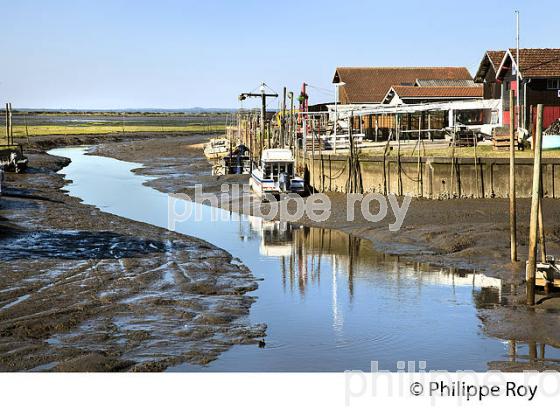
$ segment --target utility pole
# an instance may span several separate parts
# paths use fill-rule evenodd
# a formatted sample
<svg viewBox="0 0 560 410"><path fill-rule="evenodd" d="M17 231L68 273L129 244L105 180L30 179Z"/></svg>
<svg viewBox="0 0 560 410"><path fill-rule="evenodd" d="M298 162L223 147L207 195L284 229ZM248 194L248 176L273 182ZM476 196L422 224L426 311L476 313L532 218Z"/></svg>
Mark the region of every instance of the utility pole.
<svg viewBox="0 0 560 410"><path fill-rule="evenodd" d="M262 152L262 147L264 143L264 137L266 129L266 97L272 97L277 98L279 94L273 93L266 93L266 84L263 82L260 87L260 93L241 93L238 100L242 101L249 97L261 98L261 120L260 129L261 131L259 149L260 149L259 158Z"/></svg>

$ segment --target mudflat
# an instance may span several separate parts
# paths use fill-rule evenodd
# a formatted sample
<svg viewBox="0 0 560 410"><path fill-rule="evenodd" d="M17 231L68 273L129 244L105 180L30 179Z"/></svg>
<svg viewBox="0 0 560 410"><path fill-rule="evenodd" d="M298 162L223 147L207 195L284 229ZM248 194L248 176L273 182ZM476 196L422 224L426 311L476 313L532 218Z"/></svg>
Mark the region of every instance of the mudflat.
<svg viewBox="0 0 560 410"><path fill-rule="evenodd" d="M180 362L207 363L234 344L258 343L265 333L265 325L250 326L246 317L255 298L245 294L258 286L249 269L226 252L204 241L105 213L65 194L63 176L56 173L68 163L67 159L47 155L43 149L59 145L93 144L103 137L62 137L55 139L38 139L28 148L30 167L24 174L7 174L5 190L0 205L0 371L35 370L78 371L159 371Z"/></svg>

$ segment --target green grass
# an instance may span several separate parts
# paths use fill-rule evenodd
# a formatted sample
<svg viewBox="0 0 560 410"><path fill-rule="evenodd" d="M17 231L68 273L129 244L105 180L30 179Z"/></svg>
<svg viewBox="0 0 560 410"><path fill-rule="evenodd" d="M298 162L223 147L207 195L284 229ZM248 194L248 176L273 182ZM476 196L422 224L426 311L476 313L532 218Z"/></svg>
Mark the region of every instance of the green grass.
<svg viewBox="0 0 560 410"><path fill-rule="evenodd" d="M14 125L13 132L15 138L22 138L38 136L59 135L75 135L96 134L127 133L150 132L156 133L175 132L225 132L225 125L221 124L202 125L196 124L178 126L174 125L141 125L137 126L131 125L106 125L95 123L86 123L88 124L70 125L31 125L27 127L23 125Z"/></svg>
<svg viewBox="0 0 560 410"><path fill-rule="evenodd" d="M14 149L18 149L20 148L16 145L2 145L6 143L6 141L1 139L0 140L0 152L3 151L13 151Z"/></svg>

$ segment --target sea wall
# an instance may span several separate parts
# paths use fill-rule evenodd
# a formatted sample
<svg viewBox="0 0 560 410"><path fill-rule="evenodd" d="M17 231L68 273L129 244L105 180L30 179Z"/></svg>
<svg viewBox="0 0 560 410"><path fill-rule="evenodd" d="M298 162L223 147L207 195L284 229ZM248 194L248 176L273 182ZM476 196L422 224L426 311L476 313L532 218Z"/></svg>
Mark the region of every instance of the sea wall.
<svg viewBox="0 0 560 410"><path fill-rule="evenodd" d="M360 157L357 166L352 167L347 157L331 155L308 155L305 159L306 177L312 187L319 192L348 192L347 185L351 175L350 169L357 169L356 178L361 181L364 192L384 192L405 195L421 196L427 198L472 197L479 198L508 197L509 189L509 158L478 158L475 163L475 158L458 158L454 159L438 157L401 158L399 162L396 157L385 158L381 157ZM544 196L558 198L560 194L560 158L544 158L542 164ZM529 158L516 159L516 195L521 198L531 196L533 165L533 160Z"/></svg>

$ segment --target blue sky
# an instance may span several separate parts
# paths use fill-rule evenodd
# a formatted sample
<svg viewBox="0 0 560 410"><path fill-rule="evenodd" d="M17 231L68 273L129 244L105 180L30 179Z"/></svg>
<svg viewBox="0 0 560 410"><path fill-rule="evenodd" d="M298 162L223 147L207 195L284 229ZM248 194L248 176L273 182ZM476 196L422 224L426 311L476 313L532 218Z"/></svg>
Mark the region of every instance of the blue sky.
<svg viewBox="0 0 560 410"><path fill-rule="evenodd" d="M448 65L466 66L473 74L485 49L501 49L515 46L515 9L521 10L521 45L525 47L560 47L560 26L557 1L357 1L273 1L171 0L148 1L19 0L2 3L2 28L0 76L0 102L11 101L15 107L56 108L131 108L240 107L236 97L240 92L254 90L262 80L279 93L284 85L297 92L304 81L314 86L309 92L312 102L333 100L331 80L336 66L415 66ZM271 100L269 107L274 108L279 102ZM245 103L245 108L257 103L253 101Z"/></svg>

